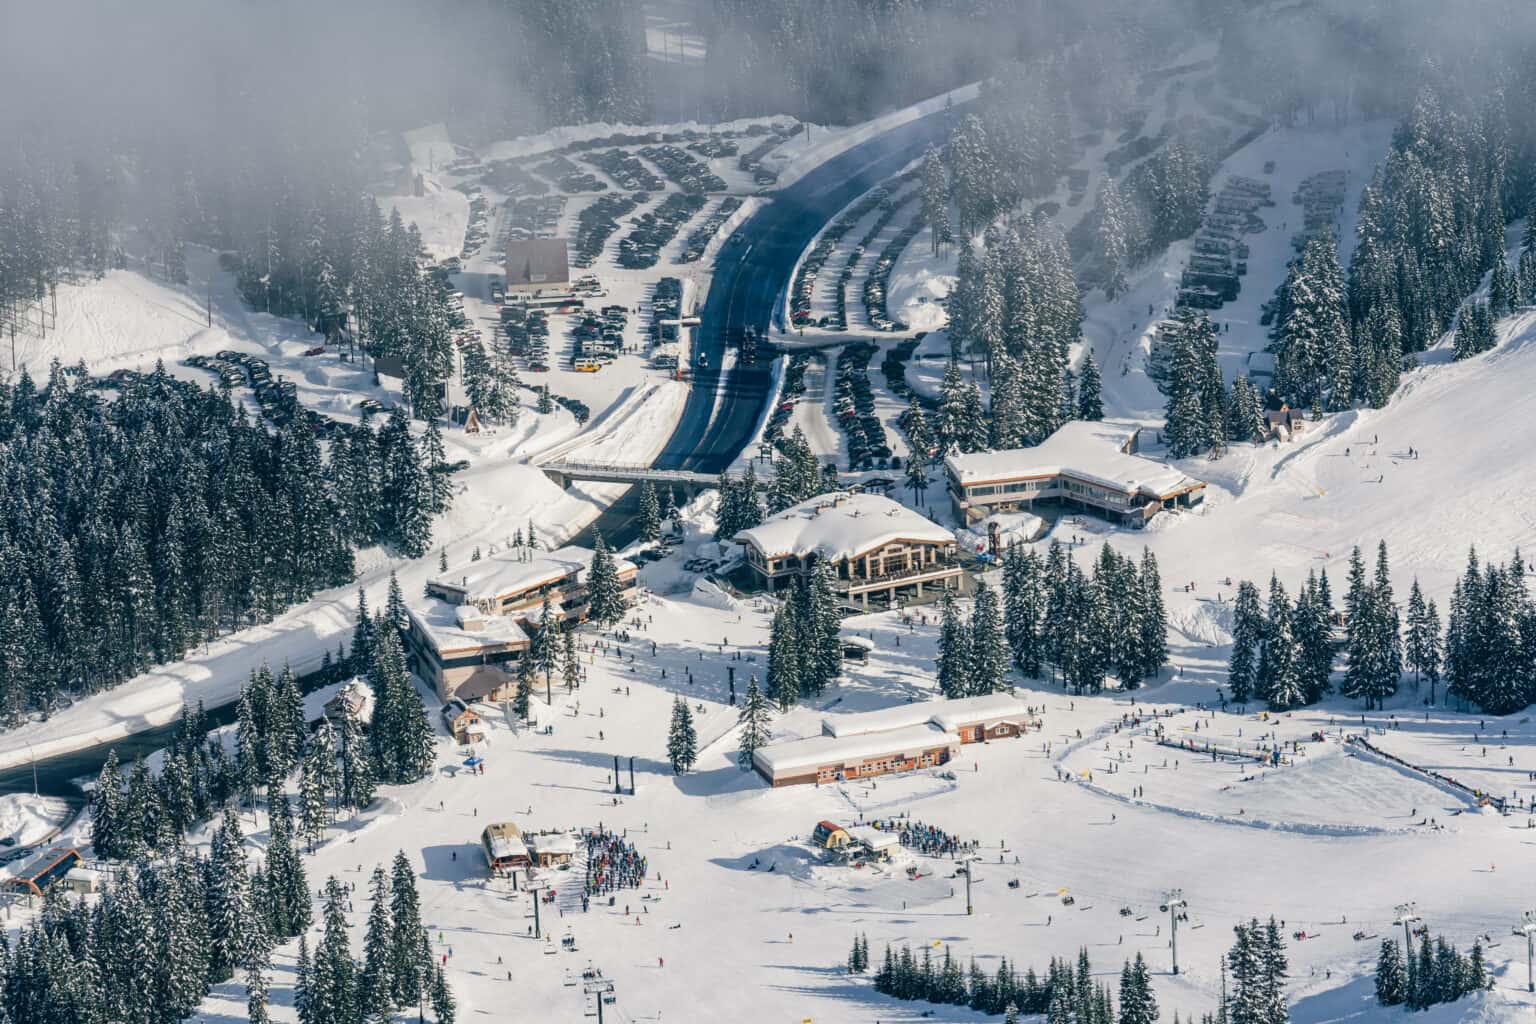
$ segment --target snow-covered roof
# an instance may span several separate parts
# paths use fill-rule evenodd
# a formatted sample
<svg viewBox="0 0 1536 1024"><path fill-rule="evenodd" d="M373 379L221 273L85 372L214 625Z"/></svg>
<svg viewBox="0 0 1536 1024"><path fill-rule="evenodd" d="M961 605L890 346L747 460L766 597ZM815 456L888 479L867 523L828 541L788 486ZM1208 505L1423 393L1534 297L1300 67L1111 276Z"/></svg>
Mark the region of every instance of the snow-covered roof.
<svg viewBox="0 0 1536 1024"><path fill-rule="evenodd" d="M467 603L504 600L569 577L579 578L589 568L593 555L592 549L571 545L549 552L539 552L525 560L510 550L461 565L450 572L428 579L429 587L462 595ZM614 556L615 566L620 573L636 569L632 562Z"/></svg>
<svg viewBox="0 0 1536 1024"><path fill-rule="evenodd" d="M821 723L824 736L843 738L884 733L926 724L945 732L953 732L964 726L997 719L1022 720L1026 715L1026 706L1015 696L1004 692L959 699L924 701L865 712L824 716Z"/></svg>
<svg viewBox="0 0 1536 1024"><path fill-rule="evenodd" d="M944 732L928 724L845 737L819 736L789 741L760 748L754 754L754 761L769 777L831 765L851 764L880 755L916 756L920 752L943 746L958 747L960 741L958 735Z"/></svg>
<svg viewBox="0 0 1536 1024"><path fill-rule="evenodd" d="M514 615L492 615L479 612L471 606L450 604L441 600L429 599L407 610L410 619L440 655L501 645L527 644L530 640Z"/></svg>
<svg viewBox="0 0 1536 1024"><path fill-rule="evenodd" d="M326 702L326 710L339 709L345 706L350 707L359 722L366 724L371 722L375 701L375 694L373 688L363 677L357 676L342 684L330 700Z"/></svg>
<svg viewBox="0 0 1536 1024"><path fill-rule="evenodd" d="M873 851L892 849L899 846L899 835L895 832L877 829L871 826L853 826L847 830L851 838Z"/></svg>
<svg viewBox="0 0 1536 1024"><path fill-rule="evenodd" d="M766 519L760 525L737 533L737 543L753 545L767 557L816 555L837 561L858 556L897 541L952 544L954 539L948 531L894 500L871 493L840 493L819 496L800 503Z"/></svg>
<svg viewBox="0 0 1536 1024"><path fill-rule="evenodd" d="M868 638L855 635L846 635L841 638L841 642L844 647L854 647L869 651L874 651L876 646L874 642Z"/></svg>
<svg viewBox="0 0 1536 1024"><path fill-rule="evenodd" d="M1201 482L1164 463L1122 451L1135 431L1096 421L1070 421L1038 446L950 456L945 459L951 477L965 487L1019 480L1064 476L1122 493L1166 497L1205 485Z"/></svg>
<svg viewBox="0 0 1536 1024"><path fill-rule="evenodd" d="M483 841L493 858L498 860L509 857L527 857L527 845L520 831L515 824L507 822L488 825L483 834Z"/></svg>
<svg viewBox="0 0 1536 1024"><path fill-rule="evenodd" d="M1001 720L1022 721L1027 715L1026 705L1011 693L993 693L954 700L930 702L933 724L947 731L955 731L964 726L976 724L980 722Z"/></svg>
<svg viewBox="0 0 1536 1024"><path fill-rule="evenodd" d="M924 701L870 711L823 716L821 723L823 736L831 737L849 737L919 726L929 722L933 714L932 703Z"/></svg>
<svg viewBox="0 0 1536 1024"><path fill-rule="evenodd" d="M569 833L550 833L548 834L537 834L527 837L528 845L535 854L574 856L577 848L576 837Z"/></svg>
<svg viewBox="0 0 1536 1024"><path fill-rule="evenodd" d="M1261 351L1250 353L1247 358L1247 372L1250 377L1273 377L1275 370L1275 357L1273 353Z"/></svg>

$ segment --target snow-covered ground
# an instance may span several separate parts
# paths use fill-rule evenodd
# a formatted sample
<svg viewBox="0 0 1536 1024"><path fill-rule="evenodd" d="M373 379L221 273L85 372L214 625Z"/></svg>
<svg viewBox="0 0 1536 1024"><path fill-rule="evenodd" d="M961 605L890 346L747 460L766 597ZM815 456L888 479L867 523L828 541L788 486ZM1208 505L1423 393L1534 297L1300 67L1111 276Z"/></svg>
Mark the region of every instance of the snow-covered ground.
<svg viewBox="0 0 1536 1024"><path fill-rule="evenodd" d="M485 776L461 773L444 737L438 774L414 786L384 789L373 812L340 825L306 866L315 885L329 873L353 882L401 848L417 868L425 916L466 1017L501 1014L511 999L532 1020L579 1015L583 999L565 978L591 963L616 983L615 1019L882 1020L976 1020L967 1010L892 1002L839 969L854 933L867 933L878 957L886 942L932 947L993 969L1002 954L1023 968L1087 947L1096 971L1110 974L1137 952L1148 957L1165 1017L1213 1008L1231 924L1254 914L1280 917L1290 943L1292 1016L1299 1024L1374 1017L1367 973L1398 902L1412 898L1428 924L1464 947L1487 932L1498 988L1456 1012L1493 1020L1525 1020L1523 945L1499 939L1536 871L1525 852L1525 822L1474 811L1468 801L1382 763L1350 754L1340 737L1389 725L1402 709L1359 716L1340 702L1276 718L1193 710L1213 689L1195 680L1164 681L1130 695L1068 698L1045 682L1020 691L1043 725L1024 738L967 747L948 768L864 783L772 789L735 766L734 711L726 705L728 668L739 687L764 666L765 605L649 597L636 609L629 640L594 651L581 635L590 678L579 691L535 712L553 731L515 730L493 709ZM541 919L549 936L573 936L578 952L542 955L528 897L487 878L477 844L481 827L499 819L537 828L603 827L624 831L651 863L646 886L580 912L578 870L548 874L559 895ZM775 721L777 738L816 735L821 717L933 697L934 622L892 613L849 620L846 629L874 639L875 655L817 701ZM814 824L905 814L980 843L971 917L952 862L905 853L887 870L822 865L805 842ZM700 762L694 773L674 778L664 762L666 724L675 692L699 708ZM1175 740L1286 747L1288 763L1272 769L1154 745L1145 731L1156 721ZM1536 768L1533 725L1514 719L1488 724L1511 733L1497 754L1522 774ZM1179 930L1180 975L1171 976L1166 916L1156 910L1169 887L1182 887L1190 918ZM278 950L273 988L276 1020L291 1021L293 942ZM610 773L614 756L635 757L638 793L614 798ZM238 1015L245 995L231 983L204 1002L205 1016ZM1471 771L1484 759L1471 747L1436 751L1437 768ZM1436 712L1439 730L1462 733L1476 721ZM361 897L349 917L358 950L368 907Z"/></svg>
<svg viewBox="0 0 1536 1024"><path fill-rule="evenodd" d="M455 504L435 525L432 556L414 563L393 558L380 548L359 552L357 585L323 592L268 623L217 641L182 661L153 669L117 688L0 734L0 766L8 767L108 741L173 720L184 701L226 702L259 664L288 665L301 672L318 667L324 654L350 635L358 585L376 602L381 599L389 571L395 569L408 592L417 590L434 568L437 549L447 548L452 559L472 548L507 545L514 530L532 520L545 540L556 542L577 533L623 488L593 486L561 491L529 459L590 446L583 454L620 461L648 461L669 437L687 391L679 382L632 378L616 385L611 403L594 407L593 421L583 430L563 408L541 416L529 391L517 427L470 435L456 429L444 432L448 461L467 460L469 467L455 476ZM205 371L181 365L186 356L233 349L257 353L270 364L274 376L295 381L302 403L337 419L356 419L358 404L369 397L390 406L400 400L397 381L374 386L371 374L334 351L308 358L302 354L320 341L301 323L249 311L209 251L188 250L189 283L181 287L149 275L143 267L110 272L100 281L60 286L58 327L43 337L18 336L18 360L41 380L55 357L68 364L83 360L95 374L123 367L147 369L161 359L171 373L206 386L214 379Z"/></svg>
<svg viewBox="0 0 1536 1024"><path fill-rule="evenodd" d="M7 794L0 797L0 841L4 841L4 846L0 846L0 856L10 849L22 849L45 841L66 822L72 812L69 803L59 798L34 796L30 794Z"/></svg>
<svg viewBox="0 0 1536 1024"><path fill-rule="evenodd" d="M1345 201L1339 225L1341 260L1347 267L1361 190L1386 152L1392 127L1389 121L1377 120L1346 124L1272 130L1231 155L1212 179L1213 196L1228 177L1243 176L1270 184L1275 205L1258 210L1267 230L1243 236L1250 247L1249 267L1236 300L1211 313L1219 331L1219 361L1228 380L1245 371L1248 354L1264 350L1270 328L1260 324L1261 306L1270 301L1286 274L1287 264L1295 254L1290 240L1300 227L1302 209L1291 201L1299 182L1324 170L1346 170ZM1110 302L1098 290L1085 295L1083 332L1102 369L1105 411L1150 422L1162 420L1165 398L1146 372L1145 359L1156 323L1170 314L1179 288L1179 279L1191 252L1188 240L1175 243L1132 276L1128 292ZM1274 164L1272 173L1263 173L1269 162Z"/></svg>

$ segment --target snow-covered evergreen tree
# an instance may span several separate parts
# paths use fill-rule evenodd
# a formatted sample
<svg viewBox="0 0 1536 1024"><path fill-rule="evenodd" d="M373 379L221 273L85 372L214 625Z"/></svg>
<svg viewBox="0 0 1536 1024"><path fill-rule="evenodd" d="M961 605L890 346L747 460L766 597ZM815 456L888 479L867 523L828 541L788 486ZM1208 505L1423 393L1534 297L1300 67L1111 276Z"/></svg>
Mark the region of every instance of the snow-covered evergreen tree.
<svg viewBox="0 0 1536 1024"><path fill-rule="evenodd" d="M682 696L675 696L669 729L667 749L669 762L675 774L682 774L692 769L697 759L697 738L691 711Z"/></svg>
<svg viewBox="0 0 1536 1024"><path fill-rule="evenodd" d="M772 737L771 725L772 715L772 706L759 687L757 678L754 674L749 679L738 721L740 727L738 765L743 771L751 769L753 756L756 751L769 743Z"/></svg>

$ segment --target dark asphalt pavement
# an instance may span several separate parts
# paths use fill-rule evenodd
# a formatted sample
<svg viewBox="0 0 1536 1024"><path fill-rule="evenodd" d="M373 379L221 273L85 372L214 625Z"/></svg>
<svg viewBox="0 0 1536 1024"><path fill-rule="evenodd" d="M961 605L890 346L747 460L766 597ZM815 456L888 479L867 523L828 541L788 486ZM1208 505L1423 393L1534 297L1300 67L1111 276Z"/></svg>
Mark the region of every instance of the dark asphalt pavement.
<svg viewBox="0 0 1536 1024"><path fill-rule="evenodd" d="M727 467L750 441L770 396L770 360L722 371L724 355L750 326L764 336L800 255L840 210L918 157L931 144L942 144L956 111L946 110L910 122L850 148L782 190L739 227L718 257L696 339L697 352L707 354L708 368L693 367L693 385L682 417L655 466L718 473Z"/></svg>

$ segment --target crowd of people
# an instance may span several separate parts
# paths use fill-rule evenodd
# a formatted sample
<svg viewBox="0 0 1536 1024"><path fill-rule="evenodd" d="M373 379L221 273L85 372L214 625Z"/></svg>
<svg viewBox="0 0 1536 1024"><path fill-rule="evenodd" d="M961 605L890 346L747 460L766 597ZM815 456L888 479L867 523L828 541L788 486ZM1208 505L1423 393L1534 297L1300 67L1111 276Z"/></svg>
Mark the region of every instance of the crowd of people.
<svg viewBox="0 0 1536 1024"><path fill-rule="evenodd" d="M585 883L585 897L611 893L622 888L640 888L646 876L647 861L634 846L615 833L600 829L585 832L583 837L586 845L587 867Z"/></svg>
<svg viewBox="0 0 1536 1024"><path fill-rule="evenodd" d="M877 829L896 832L902 846L927 855L939 857L947 855L951 857L975 851L979 845L975 840L965 841L936 827L919 822L904 820L876 819L869 823Z"/></svg>

